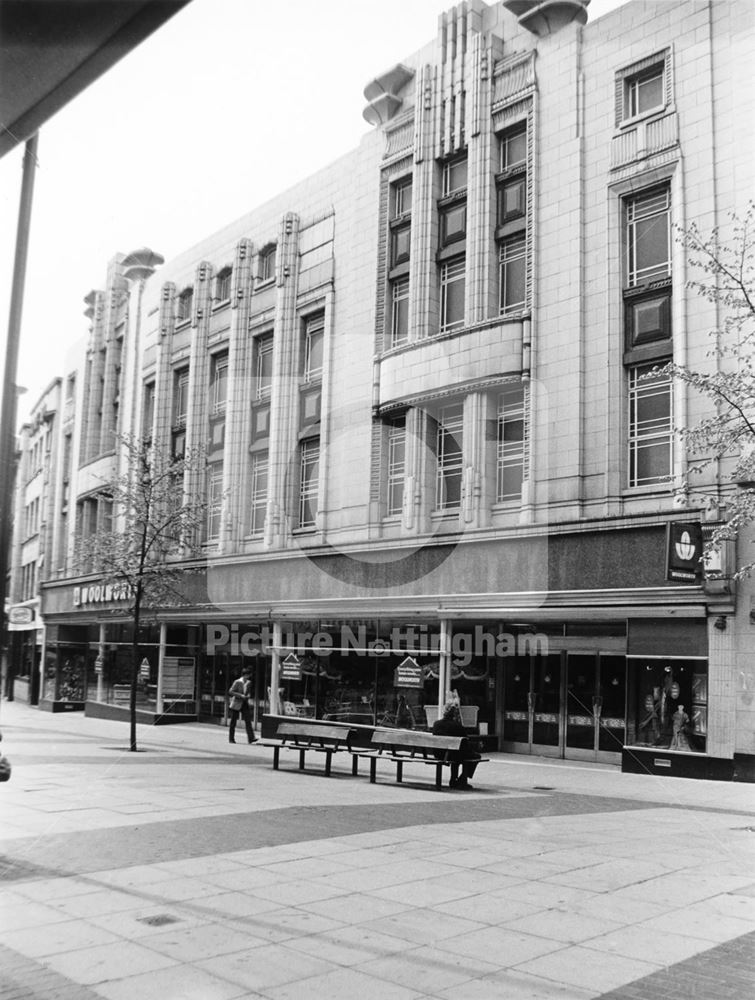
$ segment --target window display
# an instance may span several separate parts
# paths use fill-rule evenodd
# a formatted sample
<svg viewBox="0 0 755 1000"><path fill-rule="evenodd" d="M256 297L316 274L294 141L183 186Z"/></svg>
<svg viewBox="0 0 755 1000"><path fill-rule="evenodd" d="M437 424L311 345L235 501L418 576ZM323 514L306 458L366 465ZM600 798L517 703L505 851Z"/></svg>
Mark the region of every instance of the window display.
<svg viewBox="0 0 755 1000"><path fill-rule="evenodd" d="M705 752L707 729L707 661L687 659L657 658L629 658L628 744L689 752Z"/></svg>

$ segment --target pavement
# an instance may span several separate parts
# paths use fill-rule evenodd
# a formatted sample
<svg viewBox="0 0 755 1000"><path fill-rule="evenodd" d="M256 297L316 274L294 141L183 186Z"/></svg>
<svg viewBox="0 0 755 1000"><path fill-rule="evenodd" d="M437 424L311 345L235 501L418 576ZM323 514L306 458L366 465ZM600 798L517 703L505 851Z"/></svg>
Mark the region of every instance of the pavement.
<svg viewBox="0 0 755 1000"><path fill-rule="evenodd" d="M296 754L281 754L281 770L273 772L270 748L228 743L225 729L213 725L138 726L139 753L128 753L128 727L125 723L43 712L16 702L0 703L0 729L14 775L0 787L0 1000L320 1000L554 1000L746 1000L755 996L755 785L623 774L616 767L497 754L479 767L473 792L433 788L433 768L406 765L404 784L397 785L386 765L372 786L366 775L352 776L346 754L335 757L332 777L323 777L320 754L300 773Z"/></svg>

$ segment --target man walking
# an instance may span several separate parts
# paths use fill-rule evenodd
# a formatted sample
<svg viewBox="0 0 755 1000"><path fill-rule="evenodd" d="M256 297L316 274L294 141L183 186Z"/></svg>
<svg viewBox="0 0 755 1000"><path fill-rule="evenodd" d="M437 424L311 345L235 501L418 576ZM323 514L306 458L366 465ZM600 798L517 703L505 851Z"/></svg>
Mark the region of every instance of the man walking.
<svg viewBox="0 0 755 1000"><path fill-rule="evenodd" d="M244 667L240 676L234 681L228 693L230 697L229 710L229 743L235 743L235 729L240 714L245 724L249 744L257 741L253 729L249 701L251 694L251 669Z"/></svg>

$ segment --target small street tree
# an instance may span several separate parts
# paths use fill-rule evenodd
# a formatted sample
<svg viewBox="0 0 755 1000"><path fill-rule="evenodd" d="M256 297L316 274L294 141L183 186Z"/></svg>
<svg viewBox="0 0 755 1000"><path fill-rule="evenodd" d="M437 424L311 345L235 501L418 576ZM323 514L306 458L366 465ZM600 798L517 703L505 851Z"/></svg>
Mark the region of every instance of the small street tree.
<svg viewBox="0 0 755 1000"><path fill-rule="evenodd" d="M725 541L735 538L755 520L755 202L750 202L745 215L730 214L731 236L724 242L717 227L705 237L695 224L679 231L679 240L688 252L688 263L700 272L700 277L687 282L687 286L704 299L717 305L722 318L718 326L711 331L710 370L702 371L674 363L664 369L714 403L714 411L691 427L678 429L691 460L682 492L688 500L697 496L707 503L725 507L725 520L714 529L706 548L708 554L719 551ZM714 464L726 460L729 485L723 487L714 480L712 485L696 486L695 479ZM747 577L755 568L755 556L741 561L734 578Z"/></svg>
<svg viewBox="0 0 755 1000"><path fill-rule="evenodd" d="M140 666L139 632L145 613L170 605L185 603L183 589L189 572L184 562L198 554L202 529L207 505L202 499L183 500L184 472L203 469L204 456L196 451L176 458L136 437L122 436L117 441L124 457L123 471L102 485L96 499L112 507L111 527L80 540L78 552L80 567L100 572L104 582L122 586L130 596L133 627L130 690L130 751L136 751L136 708Z"/></svg>

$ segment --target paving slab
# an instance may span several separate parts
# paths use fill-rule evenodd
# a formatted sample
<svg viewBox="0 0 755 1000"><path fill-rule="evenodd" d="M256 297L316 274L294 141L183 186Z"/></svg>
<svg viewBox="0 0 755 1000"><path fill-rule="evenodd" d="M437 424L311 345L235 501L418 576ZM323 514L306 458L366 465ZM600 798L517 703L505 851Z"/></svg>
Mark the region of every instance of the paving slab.
<svg viewBox="0 0 755 1000"><path fill-rule="evenodd" d="M4 748L14 763L13 778L1 788L0 878L0 1000L256 1000L305 1000L341 997L382 1000L583 1000L587 998L744 1000L755 994L755 791L752 786L624 774L614 767L497 755L481 768L473 792L435 791L421 767L407 767L405 784L352 776L346 762L328 779L321 772L273 771L269 749L227 744L224 729L201 724L137 729L142 753L126 752L124 723L44 713L18 703L1 703Z"/></svg>

